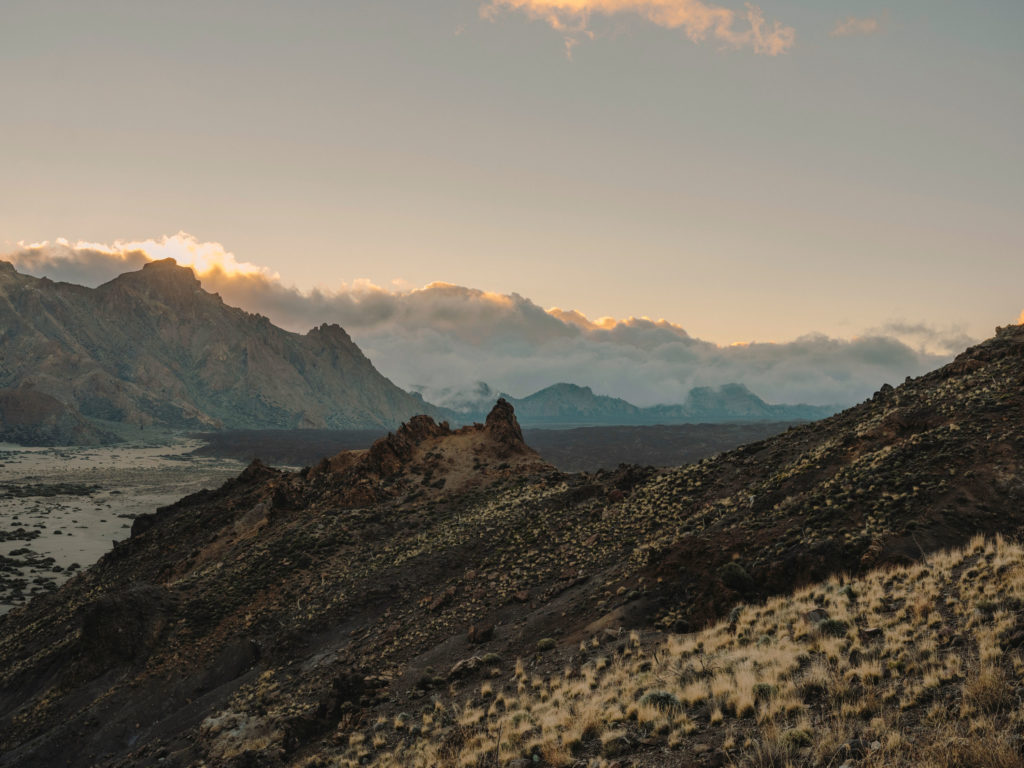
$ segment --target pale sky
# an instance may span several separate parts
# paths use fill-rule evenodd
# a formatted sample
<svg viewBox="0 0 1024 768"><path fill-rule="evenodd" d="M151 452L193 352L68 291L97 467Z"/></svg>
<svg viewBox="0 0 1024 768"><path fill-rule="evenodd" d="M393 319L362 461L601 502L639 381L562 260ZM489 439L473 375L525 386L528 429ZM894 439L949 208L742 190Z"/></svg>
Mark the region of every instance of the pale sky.
<svg viewBox="0 0 1024 768"><path fill-rule="evenodd" d="M294 0L290 2L2 0L0 21L0 253L15 251L19 241L142 241L184 231L279 274L287 285L333 290L363 277L380 286L412 287L443 281L600 316L664 318L712 342L787 340L814 331L845 339L898 322L958 330L980 339L1024 309L1024 2L1008 0L971 3L936 0L760 1L762 22L734 0L404 0Z"/></svg>

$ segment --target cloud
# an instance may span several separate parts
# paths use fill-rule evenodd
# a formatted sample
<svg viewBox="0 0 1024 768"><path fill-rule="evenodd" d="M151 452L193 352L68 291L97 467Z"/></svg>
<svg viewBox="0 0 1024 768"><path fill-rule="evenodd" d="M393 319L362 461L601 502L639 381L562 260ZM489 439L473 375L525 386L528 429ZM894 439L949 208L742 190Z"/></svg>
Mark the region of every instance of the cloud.
<svg viewBox="0 0 1024 768"><path fill-rule="evenodd" d="M922 351L940 354L955 355L968 346L974 344L975 340L966 333L962 327L954 326L938 328L922 323L909 323L901 321L892 321L867 333L882 336L894 336Z"/></svg>
<svg viewBox="0 0 1024 768"><path fill-rule="evenodd" d="M832 31L830 36L837 37L863 36L875 34L880 31L882 24L881 19L868 17L869 18L857 18L852 16L842 20L838 21Z"/></svg>
<svg viewBox="0 0 1024 768"><path fill-rule="evenodd" d="M271 280L277 280L278 276L262 267L239 261L219 243L202 241L182 231L175 235L141 241L116 241L110 245L80 241L72 243L62 237L53 242L30 243L18 242L19 250L7 257L21 271L36 275L46 275L54 279L90 285L97 285L127 271L139 268L148 261L174 257L179 265L191 267L201 276L218 270L229 276L262 275Z"/></svg>
<svg viewBox="0 0 1024 768"><path fill-rule="evenodd" d="M590 25L593 15L611 17L620 14L633 14L664 28L681 30L694 44L712 39L734 48L750 48L756 53L774 56L785 52L794 44L795 30L776 21L767 23L760 8L747 2L742 12L696 0L492 0L479 11L484 18L494 19L503 11L517 11L532 19L541 20L565 35L568 51L578 42L580 36L594 37Z"/></svg>
<svg viewBox="0 0 1024 768"><path fill-rule="evenodd" d="M935 329L923 324L894 322L853 339L837 339L814 333L785 343L753 343L724 347L690 336L683 328L666 320L590 318L575 310L545 309L519 294L502 295L446 283L434 283L418 289L400 288L389 290L364 281L304 293L284 284L274 272L239 261L218 243L200 243L187 234L157 240L104 244L41 243L26 245L8 257L20 271L94 286L172 251L193 259L205 289L219 293L226 303L265 315L281 326L299 333L327 321L343 325L377 367L400 386L418 391L435 403L457 405L479 397L479 381L520 398L561 380L591 386L596 392L624 398L639 405L682 402L692 387L741 381L766 400L779 403L849 404L866 398L884 382L896 383L939 366L972 341L956 328Z"/></svg>
<svg viewBox="0 0 1024 768"><path fill-rule="evenodd" d="M1024 324L1024 311L1023 309L1017 321L1017 324Z"/></svg>

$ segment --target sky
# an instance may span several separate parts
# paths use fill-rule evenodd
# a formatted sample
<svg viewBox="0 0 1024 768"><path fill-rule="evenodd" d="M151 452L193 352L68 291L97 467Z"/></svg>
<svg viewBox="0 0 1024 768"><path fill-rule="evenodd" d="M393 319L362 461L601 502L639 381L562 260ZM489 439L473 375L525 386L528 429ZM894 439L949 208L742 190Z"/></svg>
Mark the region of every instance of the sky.
<svg viewBox="0 0 1024 768"><path fill-rule="evenodd" d="M34 243L154 243L183 232L303 295L339 296L366 285L396 300L438 281L489 296L516 296L543 310L575 311L590 320L650 318L723 349L736 342L778 342L778 348L812 336L849 346L864 338L895 338L918 354L917 367L951 353L950 339L979 339L1018 317L1024 305L1024 231L1019 221L1024 201L1024 67L1024 4L1011 0L974 4L927 0L833 2L658 0L230 1L4 0L0 13L0 255L24 252ZM388 374L411 385L427 376L397 369ZM363 341L385 355L385 332Z"/></svg>

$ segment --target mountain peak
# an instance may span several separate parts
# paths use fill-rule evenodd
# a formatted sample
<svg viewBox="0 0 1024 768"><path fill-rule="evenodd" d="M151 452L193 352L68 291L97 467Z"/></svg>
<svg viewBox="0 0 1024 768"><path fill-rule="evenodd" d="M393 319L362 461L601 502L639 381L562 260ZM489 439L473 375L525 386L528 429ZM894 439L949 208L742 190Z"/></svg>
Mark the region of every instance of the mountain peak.
<svg viewBox="0 0 1024 768"><path fill-rule="evenodd" d="M99 291L126 290L142 293L163 300L189 300L198 294L213 296L203 291L201 284L192 268L180 266L172 257L160 260L148 262L139 270L124 273L98 288Z"/></svg>
<svg viewBox="0 0 1024 768"><path fill-rule="evenodd" d="M325 343L332 343L344 345L351 345L354 343L349 334L340 325L332 323L324 323L310 330L306 335L312 339L318 339Z"/></svg>
<svg viewBox="0 0 1024 768"><path fill-rule="evenodd" d="M139 272L144 276L151 277L160 276L160 279L174 279L191 282L198 285L199 281L191 267L180 266L174 258L169 257L164 259L147 262Z"/></svg>

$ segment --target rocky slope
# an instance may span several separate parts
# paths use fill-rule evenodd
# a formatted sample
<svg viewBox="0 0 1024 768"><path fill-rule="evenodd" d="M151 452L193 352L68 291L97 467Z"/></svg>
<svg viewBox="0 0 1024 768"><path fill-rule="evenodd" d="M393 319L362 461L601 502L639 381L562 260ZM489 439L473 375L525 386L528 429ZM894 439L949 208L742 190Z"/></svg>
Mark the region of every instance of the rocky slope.
<svg viewBox="0 0 1024 768"><path fill-rule="evenodd" d="M217 295L205 292L192 271L167 258L92 289L18 274L8 262L0 262L0 387L28 389L48 395L82 416L141 425L158 424L176 427L287 428L315 427L350 428L393 427L417 413L441 413L415 396L405 392L379 374L341 327L325 324L302 336L274 327L267 318L225 305Z"/></svg>
<svg viewBox="0 0 1024 768"><path fill-rule="evenodd" d="M842 413L694 465L659 471L634 467L589 475L567 475L543 464L523 443L510 408L501 402L485 425L454 432L421 418L364 452L341 454L300 473L283 473L255 463L223 488L194 495L136 524L130 537L84 574L0 620L0 765L332 766L363 765L608 765L627 758L633 765L832 764L868 759L872 746L851 745L846 756L810 753L816 735L799 733L801 717L822 716L832 676L815 685L822 664L866 696L860 665L915 676L927 658L872 655L874 611L840 610L839 583L804 595L825 613L808 619L816 633L790 670L780 654L768 655L789 679L754 693L748 648L769 648L803 632L777 604L729 613L741 601L753 604L840 573L866 573L878 566L919 563L929 551L966 544L977 533L1019 536L1024 526L1024 327L1012 326L929 375L881 390L871 399ZM974 612L961 619L944 611L960 597L948 588L983 573L977 552L953 565L931 564L912 584L939 612L921 631L964 633ZM667 696L629 714L646 692L633 686L605 701L604 671L651 674L673 659L657 682L681 702L676 682L705 684L711 693L677 708ZM728 704L730 687L773 699L795 681L800 701L762 721ZM1000 630L964 650L964 670L1009 647L1013 633ZM506 721L501 713L532 698L566 703L568 720L527 707ZM619 705L617 720L577 732L578 713ZM747 726L764 722L785 733L782 756L765 753L771 742ZM1009 604L996 593L976 610L1001 622ZM678 637L728 615L715 640ZM908 705L922 724L935 697L925 690ZM909 717L879 689L877 716ZM893 590L878 610L904 611L911 598ZM662 707L675 718L666 727L650 725ZM875 741L886 722L849 739ZM862 641L857 661L844 637ZM573 682L572 701L554 682ZM1007 726L992 719L978 734ZM895 628L893 643L912 637Z"/></svg>
<svg viewBox="0 0 1024 768"><path fill-rule="evenodd" d="M1 388L0 393L0 441L32 446L77 445L98 445L116 441L116 437L95 426L84 419L73 409L51 396L29 388Z"/></svg>

